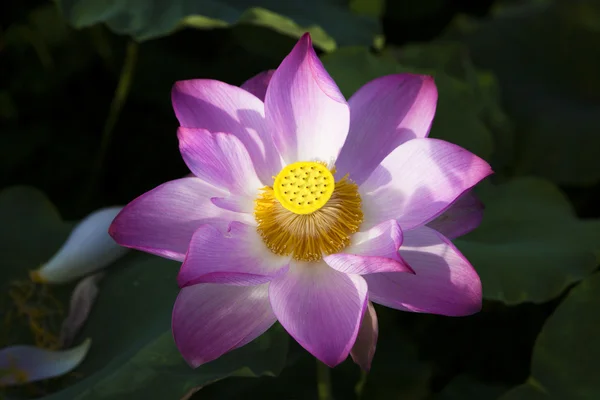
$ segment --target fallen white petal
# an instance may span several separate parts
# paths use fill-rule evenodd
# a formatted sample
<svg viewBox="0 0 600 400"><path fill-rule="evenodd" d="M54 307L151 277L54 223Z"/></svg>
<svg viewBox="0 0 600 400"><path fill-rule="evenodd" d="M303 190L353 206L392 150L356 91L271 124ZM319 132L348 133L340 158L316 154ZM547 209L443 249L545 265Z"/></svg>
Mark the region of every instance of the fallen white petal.
<svg viewBox="0 0 600 400"><path fill-rule="evenodd" d="M52 283L64 283L73 281L95 271L99 270L108 266L125 254L129 250L120 246L112 239L108 233L109 226L122 207L111 207L98 210L84 218L74 229L67 240L54 256L44 265L39 269L31 272L31 277L35 282Z"/></svg>
<svg viewBox="0 0 600 400"><path fill-rule="evenodd" d="M51 378L63 375L69 372L78 366L84 359L90 347L91 343L91 339L86 339L82 344L69 350L53 351L25 345L12 346L0 349L0 387L17 385Z"/></svg>
<svg viewBox="0 0 600 400"><path fill-rule="evenodd" d="M67 347L71 346L73 340L85 323L97 297L99 290L98 283L104 275L103 273L97 273L82 279L76 286L72 294L70 302L69 313L63 323L61 328L60 341L62 347Z"/></svg>

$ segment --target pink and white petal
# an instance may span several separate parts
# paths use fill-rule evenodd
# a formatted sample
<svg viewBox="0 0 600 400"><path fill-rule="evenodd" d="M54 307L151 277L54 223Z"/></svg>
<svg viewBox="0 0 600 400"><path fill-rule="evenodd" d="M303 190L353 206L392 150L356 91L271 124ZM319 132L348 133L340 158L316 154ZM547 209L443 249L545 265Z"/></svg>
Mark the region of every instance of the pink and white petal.
<svg viewBox="0 0 600 400"><path fill-rule="evenodd" d="M251 93L264 102L267 89L273 74L276 70L268 70L262 72L251 78L242 84L241 88Z"/></svg>
<svg viewBox="0 0 600 400"><path fill-rule="evenodd" d="M268 299L268 284L253 286L239 286L212 284L199 284L186 287L181 290L175 302L172 318L172 329L175 342L180 352L189 365L194 368L213 360L234 349L253 340L269 329L276 321Z"/></svg>
<svg viewBox="0 0 600 400"><path fill-rule="evenodd" d="M337 253L325 257L324 260L330 267L340 272L350 274L356 274L361 275L385 272L406 273L414 273L411 267L399 257L394 258L379 256L364 256L342 253Z"/></svg>
<svg viewBox="0 0 600 400"><path fill-rule="evenodd" d="M223 209L235 212L241 213L252 214L254 211L255 203L255 199L247 196L241 195L231 195L227 197L215 197L211 198L211 202L216 206Z"/></svg>
<svg viewBox="0 0 600 400"><path fill-rule="evenodd" d="M350 109L350 127L347 139L336 162L337 176L341 177L349 174L351 179L359 185L370 175L386 156L401 144L411 139L428 137L436 108L438 95L436 86L432 77L405 73L380 77L362 86L348 101Z"/></svg>
<svg viewBox="0 0 600 400"><path fill-rule="evenodd" d="M265 114L275 143L286 164L302 161L317 160L334 163L347 136L350 117L349 108L344 97L323 66L312 47L310 35L308 33L302 36L291 52L283 61L273 75L267 90L265 100Z"/></svg>
<svg viewBox="0 0 600 400"><path fill-rule="evenodd" d="M403 241L403 233L397 221L393 219L381 223L368 230L364 230L352 235L350 245L345 249L345 253L367 256L376 256L395 257Z"/></svg>
<svg viewBox="0 0 600 400"><path fill-rule="evenodd" d="M234 194L244 195L254 199L262 186L261 182L257 176L249 154L241 141L231 133L213 133L203 129L179 127L178 132L179 146L183 159L195 176L213 185L227 190Z"/></svg>
<svg viewBox="0 0 600 400"><path fill-rule="evenodd" d="M220 283L234 285L255 285L265 283L287 270L290 258L276 255L267 248L257 232L255 227L238 222L232 222L225 233L210 225L203 225L195 232L191 240L187 255L178 275L177 280L180 287L184 287L201 283Z"/></svg>
<svg viewBox="0 0 600 400"><path fill-rule="evenodd" d="M382 223L374 227L367 231L356 233L351 238L351 244L341 253L329 255L324 257L324 261L331 267L340 272L360 275L381 272L404 272L415 273L399 256L398 251L402 242L402 232L398 223L394 220L390 220Z"/></svg>
<svg viewBox="0 0 600 400"><path fill-rule="evenodd" d="M250 215L233 212L219 208L211 202L211 197L227 195L224 191L193 177L179 179L167 182L133 200L116 216L109 229L109 233L116 242L122 246L136 249L174 260L183 261L193 234L201 225L211 224L218 228L225 230L231 221L243 221L253 219Z"/></svg>
<svg viewBox="0 0 600 400"><path fill-rule="evenodd" d="M460 196L447 210L435 219L426 225L436 230L448 238L453 239L457 238L470 232L479 226L483 218L484 204L470 191Z"/></svg>
<svg viewBox="0 0 600 400"><path fill-rule="evenodd" d="M369 285L369 300L399 310L455 316L471 315L480 311L482 302L482 289L480 279L476 272L468 261L450 241L438 232L428 227L421 227L414 230L404 232L404 242L399 253L414 270L416 274L394 273L386 273L374 274L363 276Z"/></svg>
<svg viewBox="0 0 600 400"><path fill-rule="evenodd" d="M92 342L88 339L78 346L65 350L54 351L27 345L19 345L11 346L0 349L0 387L19 385L56 377L66 374L77 367L85 358Z"/></svg>
<svg viewBox="0 0 600 400"><path fill-rule="evenodd" d="M487 162L470 152L458 146L441 140L425 138L411 140L400 146L385 158L380 165L360 187L364 216L363 229L367 229L387 220L396 219L404 232L427 223L445 211L457 198L491 173L491 168Z"/></svg>
<svg viewBox="0 0 600 400"><path fill-rule="evenodd" d="M172 91L172 101L174 110L181 126L188 128L201 128L213 132L224 132L233 134L243 143L249 153L258 176L265 185L272 184L272 176L276 175L282 168L281 160L266 125L264 111L264 105L262 101L244 89L218 81L212 80L197 79L193 80L180 81L175 84Z"/></svg>
<svg viewBox="0 0 600 400"><path fill-rule="evenodd" d="M374 354L375 354L378 336L378 321L375 309L372 303L368 301L368 307L364 315L356 341L350 353L351 356L354 362L359 365L361 369L367 372L370 370Z"/></svg>
<svg viewBox="0 0 600 400"><path fill-rule="evenodd" d="M292 263L287 274L276 277L269 283L269 296L274 313L281 324L296 341L317 358L332 368L346 359L355 342L364 312L367 306L367 285L363 278L357 275L348 275L336 271L323 262L316 263Z"/></svg>

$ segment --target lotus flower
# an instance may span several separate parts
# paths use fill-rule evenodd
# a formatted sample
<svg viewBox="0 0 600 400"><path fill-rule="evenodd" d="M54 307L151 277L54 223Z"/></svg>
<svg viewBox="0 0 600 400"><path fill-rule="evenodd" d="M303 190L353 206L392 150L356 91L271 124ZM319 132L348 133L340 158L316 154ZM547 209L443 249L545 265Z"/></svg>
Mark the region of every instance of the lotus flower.
<svg viewBox="0 0 600 400"><path fill-rule="evenodd" d="M306 33L274 72L263 73L240 87L213 80L198 79L176 82L171 96L180 126L178 133L181 155L194 176L167 182L133 200L115 219L109 232L119 244L183 262L177 279L181 290L173 308L172 323L174 339L182 355L195 368L255 339L278 321L294 339L326 365L335 366L351 355L364 368L369 369L377 338L377 319L370 301L400 310L456 316L468 315L481 310L481 281L473 268L443 233L426 226L492 171L489 165L477 156L446 141L427 138L436 107L437 91L432 77L408 74L384 76L369 82L346 101L313 50L310 37ZM477 211L458 218L458 225L469 226L480 217ZM455 231L452 222L439 225Z"/></svg>

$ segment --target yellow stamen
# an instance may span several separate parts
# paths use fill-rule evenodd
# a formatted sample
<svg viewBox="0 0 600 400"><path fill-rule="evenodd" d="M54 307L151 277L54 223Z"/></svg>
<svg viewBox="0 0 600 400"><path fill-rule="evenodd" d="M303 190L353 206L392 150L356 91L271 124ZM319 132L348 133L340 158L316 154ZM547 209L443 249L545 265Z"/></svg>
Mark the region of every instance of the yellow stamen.
<svg viewBox="0 0 600 400"><path fill-rule="evenodd" d="M4 323L4 327L8 329L15 322L22 322L27 324L37 347L53 350L60 348L60 343L58 335L53 332L58 332L59 322L62 318L63 313L62 306L58 300L50 293L50 289L45 285L39 285L29 281L12 281L7 293L11 301L13 307L7 308Z"/></svg>
<svg viewBox="0 0 600 400"><path fill-rule="evenodd" d="M264 186L255 203L255 217L258 224L258 232L269 249L274 253L280 255L290 255L297 261L318 261L325 255L338 252L350 244L350 235L357 232L362 221L361 201L357 185L344 177L335 184L332 171L329 171L324 164L313 162L300 162L286 166L275 178L274 187Z"/></svg>
<svg viewBox="0 0 600 400"><path fill-rule="evenodd" d="M316 162L297 162L284 167L275 179L273 189L275 197L284 208L294 213L303 215L310 214L323 207L331 197L335 188L335 182L332 174L324 164Z"/></svg>
<svg viewBox="0 0 600 400"><path fill-rule="evenodd" d="M37 283L47 283L46 279L42 277L39 271L40 270L33 270L29 271L29 276L32 282Z"/></svg>
<svg viewBox="0 0 600 400"><path fill-rule="evenodd" d="M19 368L17 362L18 361L13 358L8 359L9 365L7 368L0 369L0 378L5 378L0 380L4 380L8 381L11 380L18 384L28 383L29 376L28 372L24 370ZM0 388L3 388L9 385L0 383Z"/></svg>

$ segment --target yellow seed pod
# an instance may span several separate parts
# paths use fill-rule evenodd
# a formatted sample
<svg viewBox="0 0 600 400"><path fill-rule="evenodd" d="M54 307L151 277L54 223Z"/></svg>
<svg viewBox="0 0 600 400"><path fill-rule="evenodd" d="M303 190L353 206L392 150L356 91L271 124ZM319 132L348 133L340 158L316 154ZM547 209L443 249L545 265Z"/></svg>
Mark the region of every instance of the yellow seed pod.
<svg viewBox="0 0 600 400"><path fill-rule="evenodd" d="M273 187L274 195L281 205L293 213L303 215L312 213L323 207L331 197L334 191L335 186L334 177L324 164L316 162L298 162L285 166L275 178Z"/></svg>

